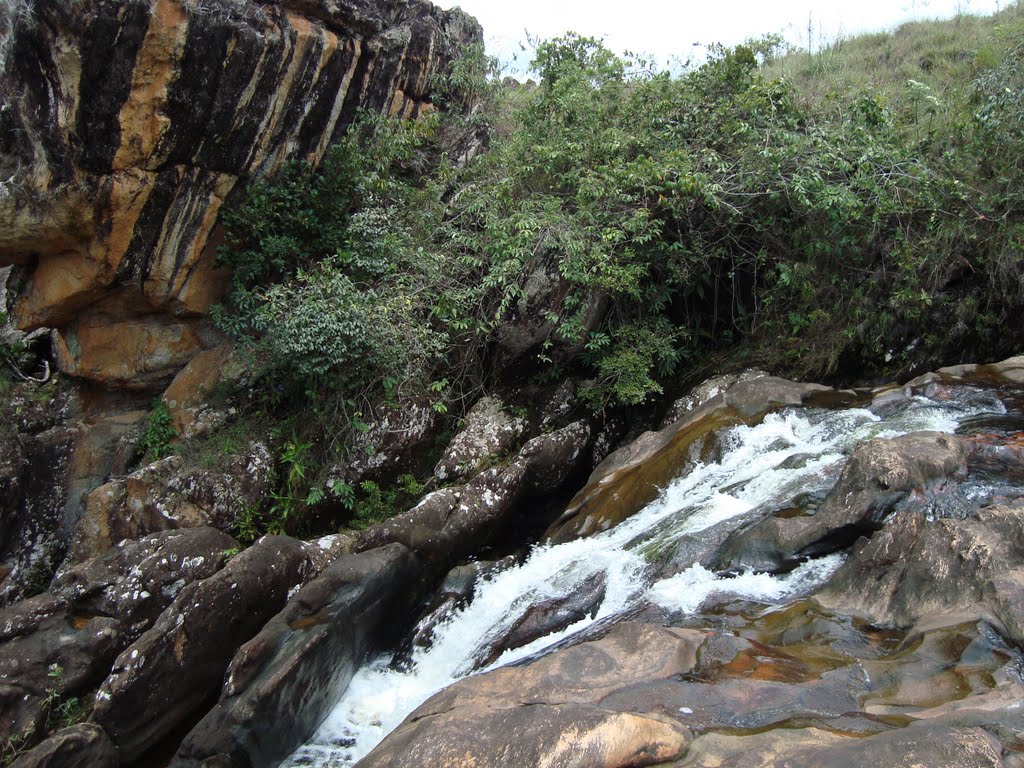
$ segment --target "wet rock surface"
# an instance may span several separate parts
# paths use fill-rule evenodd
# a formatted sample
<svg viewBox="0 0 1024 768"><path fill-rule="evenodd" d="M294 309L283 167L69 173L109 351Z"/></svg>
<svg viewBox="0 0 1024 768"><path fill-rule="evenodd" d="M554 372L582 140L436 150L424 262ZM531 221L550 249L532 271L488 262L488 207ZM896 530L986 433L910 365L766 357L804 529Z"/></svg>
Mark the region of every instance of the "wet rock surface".
<svg viewBox="0 0 1024 768"><path fill-rule="evenodd" d="M364 553L342 556L292 597L284 608L237 652L227 671L221 699L185 739L172 764L176 768L200 765L243 766L276 764L310 736L349 681L356 668L394 632L393 617L409 609L418 596L415 586L422 569L415 557L402 545L394 544Z"/></svg>
<svg viewBox="0 0 1024 768"><path fill-rule="evenodd" d="M962 441L955 436L924 432L910 434L889 440L872 440L858 447L846 465L836 485L813 516L792 518L770 517L734 534L724 542L714 562L714 570L747 570L775 572L791 568L804 559L844 549L862 535L878 529L895 509L914 494L925 497L944 481L963 479L967 473L965 450Z"/></svg>
<svg viewBox="0 0 1024 768"><path fill-rule="evenodd" d="M274 614L283 608L291 590L317 573L301 541L282 536L265 537L230 560L217 574L185 586L152 628L121 653L97 694L92 719L110 734L123 761L133 763L219 691L226 668L240 646L252 638Z"/></svg>
<svg viewBox="0 0 1024 768"><path fill-rule="evenodd" d="M768 376L739 379L661 431L644 433L639 438L608 456L594 471L583 489L574 497L561 517L545 534L545 540L556 543L594 534L607 529L633 514L657 496L658 489L671 478L684 472L688 465L714 449L714 433L721 428L743 423L756 423L771 411L786 406L800 405L832 391L824 386L800 384Z"/></svg>
<svg viewBox="0 0 1024 768"><path fill-rule="evenodd" d="M120 764L118 752L102 728L92 723L84 723L63 729L51 736L39 745L13 762L10 768L117 768Z"/></svg>

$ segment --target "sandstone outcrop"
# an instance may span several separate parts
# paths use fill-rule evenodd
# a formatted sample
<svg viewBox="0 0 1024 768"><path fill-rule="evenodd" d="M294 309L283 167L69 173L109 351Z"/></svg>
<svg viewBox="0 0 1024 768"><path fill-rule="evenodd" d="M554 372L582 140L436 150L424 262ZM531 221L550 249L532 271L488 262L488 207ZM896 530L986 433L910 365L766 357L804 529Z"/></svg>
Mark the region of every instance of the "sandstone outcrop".
<svg viewBox="0 0 1024 768"><path fill-rule="evenodd" d="M273 171L291 157L318 163L360 109L412 117L430 109L431 75L442 70L465 45L481 38L479 25L460 11L443 11L422 0L335 3L322 0L241 3L234 0L90 0L84 3L36 0L10 44L0 87L5 102L0 125L4 178L11 177L0 196L0 265L20 264L24 283L12 313L19 328L56 328L55 355L63 371L113 388L145 388L166 380L213 340L203 317L225 288L227 275L214 265L218 212L240 180Z"/></svg>
<svg viewBox="0 0 1024 768"><path fill-rule="evenodd" d="M602 707L602 700L616 690L671 677L693 670L704 635L699 632L626 623L618 625L605 638L560 651L525 667L505 668L458 682L427 701L360 763L367 768L417 766L427 764L454 768L465 764L484 767L509 765L598 766L605 768L639 767L667 762L683 753L690 739L686 726L660 715L627 713Z"/></svg>

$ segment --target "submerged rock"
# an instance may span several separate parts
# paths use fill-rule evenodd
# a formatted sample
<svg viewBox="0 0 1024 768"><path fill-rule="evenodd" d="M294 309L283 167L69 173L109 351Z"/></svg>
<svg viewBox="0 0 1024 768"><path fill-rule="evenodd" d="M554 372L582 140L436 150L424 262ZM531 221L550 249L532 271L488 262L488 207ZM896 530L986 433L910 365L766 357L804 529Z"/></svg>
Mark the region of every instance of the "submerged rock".
<svg viewBox="0 0 1024 768"><path fill-rule="evenodd" d="M660 432L646 432L633 442L609 455L593 472L584 488L574 497L561 517L545 534L545 540L556 544L580 537L593 535L609 528L638 511L657 496L660 487L712 448L715 435L722 428L742 423L751 424L758 422L770 411L787 406L800 405L816 396L833 392L829 388L818 385L797 383L766 376L739 380Z"/></svg>

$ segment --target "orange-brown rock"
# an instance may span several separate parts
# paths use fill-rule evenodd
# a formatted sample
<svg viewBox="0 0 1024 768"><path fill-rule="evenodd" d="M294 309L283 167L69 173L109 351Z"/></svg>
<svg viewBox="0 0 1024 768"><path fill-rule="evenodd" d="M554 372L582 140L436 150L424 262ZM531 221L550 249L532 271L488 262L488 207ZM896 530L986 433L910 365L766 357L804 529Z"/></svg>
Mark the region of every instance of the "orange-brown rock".
<svg viewBox="0 0 1024 768"><path fill-rule="evenodd" d="M400 768L429 765L445 768L494 768L511 765L541 765L553 768L636 768L664 763L682 755L690 741L690 730L672 718L653 713L624 712L602 706L602 701L615 692L688 673L697 666L698 652L706 637L702 632L625 622L614 627L604 638L562 650L522 667L505 668L462 680L428 700L359 764L368 768Z"/></svg>
<svg viewBox="0 0 1024 768"><path fill-rule="evenodd" d="M16 28L0 78L0 94L20 94L4 102L0 142L19 194L0 195L0 265L18 264L27 278L13 310L18 328L52 327L61 330L60 359L65 372L112 387L149 387L167 380L205 345L201 318L226 289L228 275L213 264L220 208L241 180L275 171L290 157L318 163L360 108L413 118L429 107L430 76L444 68L466 44L481 39L480 26L460 11L443 11L423 0L238 2L234 0L157 0L142 2L35 0L30 18Z"/></svg>
<svg viewBox="0 0 1024 768"><path fill-rule="evenodd" d="M180 436L188 437L194 434L206 399L221 380L232 350L229 345L221 345L212 349L201 352L193 358L175 377L161 398L168 408L172 418L172 425L176 433Z"/></svg>

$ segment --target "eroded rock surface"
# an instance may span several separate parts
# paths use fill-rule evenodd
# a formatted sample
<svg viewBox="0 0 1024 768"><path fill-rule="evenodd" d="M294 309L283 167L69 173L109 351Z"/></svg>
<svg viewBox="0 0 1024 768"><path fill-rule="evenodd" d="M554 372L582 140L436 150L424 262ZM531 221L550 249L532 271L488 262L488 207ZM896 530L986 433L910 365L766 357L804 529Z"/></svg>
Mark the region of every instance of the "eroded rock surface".
<svg viewBox="0 0 1024 768"><path fill-rule="evenodd" d="M275 479L274 463L267 447L262 442L253 442L244 453L231 458L221 470L210 470L189 465L184 456L174 455L143 467L125 478L102 485L89 495L84 515L76 526L69 556L70 561L74 562L103 553L122 540L139 538L155 532L183 528L210 526L225 530L250 506L258 506L267 498Z"/></svg>
<svg viewBox="0 0 1024 768"><path fill-rule="evenodd" d="M955 436L921 431L888 440L871 440L857 447L836 484L816 513L808 517L768 517L731 536L723 545L715 559L715 570L742 569L772 572L791 567L804 558L827 554L849 546L860 536L877 530L898 505L909 500L916 494L923 499L945 481L963 479L967 473L966 455L963 442Z"/></svg>
<svg viewBox="0 0 1024 768"><path fill-rule="evenodd" d="M93 723L84 723L65 728L52 735L42 743L13 762L10 768L117 768L120 764L118 753L103 729Z"/></svg>
<svg viewBox="0 0 1024 768"><path fill-rule="evenodd" d="M0 131L8 175L14 172L20 193L0 198L0 264L19 264L30 273L14 310L20 328L57 328L56 356L63 371L115 388L143 388L168 379L202 348L214 344L203 316L225 289L227 275L214 266L218 211L241 179L272 171L293 156L317 163L360 109L412 117L429 109L430 78L482 34L476 22L458 10L445 12L424 1L239 3L228 0L162 0L139 2L37 0L12 40L0 92L18 95L5 103Z"/></svg>
<svg viewBox="0 0 1024 768"><path fill-rule="evenodd" d="M382 639L394 631L393 618L408 610L418 597L416 584L421 568L415 557L402 545L393 544L372 551L341 557L314 580L305 585L263 629L236 654L229 667L220 701L187 736L172 764L176 768L201 765L238 766L277 764L312 734L367 655L379 649Z"/></svg>
<svg viewBox="0 0 1024 768"><path fill-rule="evenodd" d="M302 542L283 536L269 536L243 551L215 575L184 587L153 627L121 653L97 694L93 720L103 726L112 737L124 762L135 762L220 689L225 670L239 647L253 637L285 604L291 590L316 574L317 570Z"/></svg>
<svg viewBox="0 0 1024 768"><path fill-rule="evenodd" d="M655 765L678 757L689 743L689 731L677 721L657 715L619 712L602 707L602 700L616 690L686 672L694 667L704 634L687 630L666 629L640 624L619 624L604 638L560 651L524 667L506 668L460 681L428 700L359 764L368 768L431 765L454 767L469 764L481 766L526 765L622 767Z"/></svg>

